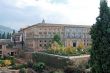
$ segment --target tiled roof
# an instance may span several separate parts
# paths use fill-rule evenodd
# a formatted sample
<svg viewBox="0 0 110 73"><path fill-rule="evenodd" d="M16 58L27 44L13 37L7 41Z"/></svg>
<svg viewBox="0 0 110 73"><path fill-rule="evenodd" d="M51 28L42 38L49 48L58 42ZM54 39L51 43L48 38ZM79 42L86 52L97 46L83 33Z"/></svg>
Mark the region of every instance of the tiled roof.
<svg viewBox="0 0 110 73"><path fill-rule="evenodd" d="M35 26L58 26L71 27L90 27L88 28L92 27L88 25L79 25L67 24L60 24L48 23L37 23L39 24L35 24L31 26L29 26L20 30L21 31Z"/></svg>

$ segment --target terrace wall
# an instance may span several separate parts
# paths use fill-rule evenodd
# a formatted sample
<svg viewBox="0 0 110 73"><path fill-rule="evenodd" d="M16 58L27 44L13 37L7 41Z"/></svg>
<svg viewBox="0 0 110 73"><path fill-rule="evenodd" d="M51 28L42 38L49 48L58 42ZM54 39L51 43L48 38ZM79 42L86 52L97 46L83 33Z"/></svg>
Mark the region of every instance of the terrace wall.
<svg viewBox="0 0 110 73"><path fill-rule="evenodd" d="M85 63L87 63L90 57L89 55L75 56L61 56L52 54L48 54L43 52L35 52L37 53L33 53L33 57L32 55L34 62L42 62L46 63L46 65L53 67L59 68L63 68L67 67L70 63L71 62L75 64L73 65L79 65Z"/></svg>

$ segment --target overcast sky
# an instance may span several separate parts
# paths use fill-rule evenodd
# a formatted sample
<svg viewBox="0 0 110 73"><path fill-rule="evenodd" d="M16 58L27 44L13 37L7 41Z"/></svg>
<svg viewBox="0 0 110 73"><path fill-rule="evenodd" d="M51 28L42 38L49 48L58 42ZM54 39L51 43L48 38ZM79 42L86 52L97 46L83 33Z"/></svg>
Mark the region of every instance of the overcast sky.
<svg viewBox="0 0 110 73"><path fill-rule="evenodd" d="M42 19L46 19L44 20L48 23L58 23L65 24L82 25L93 25L91 24L95 23L95 18L98 16L99 12L99 6L100 0L0 0L0 25L2 25L10 27L18 30L19 29L23 27L24 27L38 23L42 22ZM110 0L108 0L109 5L110 7Z"/></svg>

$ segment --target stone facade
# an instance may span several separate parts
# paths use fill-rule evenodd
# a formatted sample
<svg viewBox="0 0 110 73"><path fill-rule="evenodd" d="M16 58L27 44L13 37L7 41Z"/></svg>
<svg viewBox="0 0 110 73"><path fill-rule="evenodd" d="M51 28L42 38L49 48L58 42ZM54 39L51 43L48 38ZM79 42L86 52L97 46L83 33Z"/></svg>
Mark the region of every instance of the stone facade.
<svg viewBox="0 0 110 73"><path fill-rule="evenodd" d="M83 43L84 47L88 47L91 43L91 36L89 34L90 30L90 26L74 25L67 25L69 26L65 26L65 36L64 34L65 38L65 46L69 46L76 47L79 45L80 45L81 41Z"/></svg>
<svg viewBox="0 0 110 73"><path fill-rule="evenodd" d="M89 36L90 26L87 26L73 25L57 24L44 23L43 21L43 23L39 23L28 27L20 30L20 31L18 32L23 34L23 38L25 45L29 48L27 49L31 49L35 51L42 51L50 42L51 44L52 38L53 38L55 34L59 34L64 45L66 46L70 45L74 47L77 47L78 43L78 41L82 41L85 47L89 46L89 45L91 41L90 34Z"/></svg>
<svg viewBox="0 0 110 73"><path fill-rule="evenodd" d="M16 51L17 53L17 49L13 49L12 46L13 46L10 39L0 39L0 57L2 57L6 55L10 55L13 56L17 54Z"/></svg>
<svg viewBox="0 0 110 73"><path fill-rule="evenodd" d="M39 24L31 26L27 28L23 29L18 32L23 33L24 37L25 44L29 47L27 48L33 49L35 51L40 51L50 43L51 43L52 39L53 38L55 34L59 34L62 39L63 42L64 34L64 26L63 25L55 24L57 25L44 23L39 23Z"/></svg>

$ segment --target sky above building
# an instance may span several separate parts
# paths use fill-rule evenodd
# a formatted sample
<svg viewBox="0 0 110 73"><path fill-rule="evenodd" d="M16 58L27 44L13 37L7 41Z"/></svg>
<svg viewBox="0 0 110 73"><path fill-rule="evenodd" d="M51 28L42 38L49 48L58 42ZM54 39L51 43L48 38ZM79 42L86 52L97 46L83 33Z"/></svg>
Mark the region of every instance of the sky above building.
<svg viewBox="0 0 110 73"><path fill-rule="evenodd" d="M0 25L2 25L13 28L17 30L20 30L18 29L22 28L35 24L42 22L43 19L45 19L45 22L48 23L56 23L65 24L82 25L90 25L94 24L96 20L95 20L99 13L99 6L100 0L0 0ZM108 4L110 7L110 0L108 0Z"/></svg>

